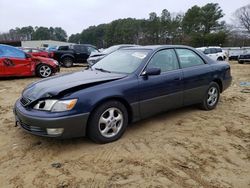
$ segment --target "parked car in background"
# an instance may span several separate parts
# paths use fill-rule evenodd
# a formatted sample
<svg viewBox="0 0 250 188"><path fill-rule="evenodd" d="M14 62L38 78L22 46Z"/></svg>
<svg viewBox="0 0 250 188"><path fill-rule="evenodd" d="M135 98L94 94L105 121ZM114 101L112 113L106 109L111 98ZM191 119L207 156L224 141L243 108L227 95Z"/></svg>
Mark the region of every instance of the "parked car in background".
<svg viewBox="0 0 250 188"><path fill-rule="evenodd" d="M21 48L23 51L33 56L37 56L49 58L51 57L51 53L44 50L39 49L35 48Z"/></svg>
<svg viewBox="0 0 250 188"><path fill-rule="evenodd" d="M50 46L46 48L46 51L51 52L56 51L57 50L57 46Z"/></svg>
<svg viewBox="0 0 250 188"><path fill-rule="evenodd" d="M138 46L139 45L127 44L122 44L118 45L115 45L110 47L106 49L101 52L95 52L91 53L87 61L88 61L88 65L91 66L98 62L100 60L107 55L115 51L123 48L132 47Z"/></svg>
<svg viewBox="0 0 250 188"><path fill-rule="evenodd" d="M226 52L223 51L221 47L216 47L217 46L213 47L205 47L195 48L200 51L201 51L205 54L212 59L216 61L224 61L227 57Z"/></svg>
<svg viewBox="0 0 250 188"><path fill-rule="evenodd" d="M44 78L48 77L59 71L59 65L57 61L52 59L41 57L36 57L29 54L21 50L11 46L5 45L1 45L0 43L0 77L24 76L33 76L35 75Z"/></svg>
<svg viewBox="0 0 250 188"><path fill-rule="evenodd" d="M17 100L14 108L14 112L16 117L16 124L21 126L25 130L33 134L41 136L63 138L87 136L97 143L105 143L114 141L120 138L124 132L128 124L145 118L171 109L194 104L199 104L204 110L211 110L215 108L219 100L220 93L229 87L232 79L230 71L230 65L226 62L216 62L191 47L169 45L171 46L148 46L127 48L116 51L110 54L98 62L88 69L78 72L70 73L33 83L23 90L21 98Z"/></svg>
<svg viewBox="0 0 250 188"><path fill-rule="evenodd" d="M92 52L98 52L98 50L95 46L87 44L81 44L79 45L73 45L69 46L69 49L65 50L57 50L53 52L53 58L59 62L65 67L69 67L73 66L74 63L87 63L87 60L89 56Z"/></svg>
<svg viewBox="0 0 250 188"><path fill-rule="evenodd" d="M244 55L240 55L238 58L238 63L241 64L245 63L246 62L250 62L250 54L242 54Z"/></svg>

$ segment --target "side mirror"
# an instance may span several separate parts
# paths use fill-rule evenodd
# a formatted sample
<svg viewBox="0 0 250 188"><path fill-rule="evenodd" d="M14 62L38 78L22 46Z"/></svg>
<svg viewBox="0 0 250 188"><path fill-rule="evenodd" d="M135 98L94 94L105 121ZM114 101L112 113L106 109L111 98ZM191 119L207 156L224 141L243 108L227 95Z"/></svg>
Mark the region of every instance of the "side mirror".
<svg viewBox="0 0 250 188"><path fill-rule="evenodd" d="M25 57L27 58L31 58L33 56L29 55L31 54L25 53Z"/></svg>
<svg viewBox="0 0 250 188"><path fill-rule="evenodd" d="M158 75L160 75L161 71L161 69L159 68L150 68L146 69L144 72L143 70L142 76Z"/></svg>

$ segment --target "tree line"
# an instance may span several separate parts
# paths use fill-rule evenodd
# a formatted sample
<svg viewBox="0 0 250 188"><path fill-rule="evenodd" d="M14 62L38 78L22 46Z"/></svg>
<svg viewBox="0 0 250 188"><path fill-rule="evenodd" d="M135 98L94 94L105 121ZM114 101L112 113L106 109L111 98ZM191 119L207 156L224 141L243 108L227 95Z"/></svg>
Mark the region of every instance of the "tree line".
<svg viewBox="0 0 250 188"><path fill-rule="evenodd" d="M66 31L64 30L60 27L54 27L56 28L51 27L47 28L48 27L38 27L26 26L28 27L17 28L9 30L9 32L7 33L0 34L0 41L14 41L33 40L52 40L63 41L67 41L67 36L68 38Z"/></svg>
<svg viewBox="0 0 250 188"><path fill-rule="evenodd" d="M229 25L223 20L224 14L218 3L209 3L203 6L193 6L184 13L172 13L165 9L164 8L159 16L154 12L150 12L148 19L138 19L130 18L114 20L110 23L91 26L81 32L82 33L73 34L67 38L67 33L62 28L58 27L53 28L39 27L34 28L30 26L21 28L11 29L8 33L0 34L0 40L46 40L50 39L52 40L67 41L74 43L87 43L95 45L102 49L112 45L125 43L142 45L157 44L181 44L195 46L193 47L202 46L218 45L225 46L250 46L250 4L240 8L235 11L234 16L235 18L234 25Z"/></svg>
<svg viewBox="0 0 250 188"><path fill-rule="evenodd" d="M250 5L245 6L236 10L234 14L236 23L234 26L226 24L222 19L224 15L223 11L218 3L209 3L201 7L194 6L187 10L186 14L176 13L170 13L167 9L163 9L160 15L158 15L154 12L150 13L148 19L135 19L131 18L123 19L119 19L107 24L101 24L97 26L92 26L84 30L80 33L74 34L69 37L69 42L80 43L88 43L97 45L99 47L105 47L117 44L126 43L143 45L154 44L179 44L190 45L195 47L200 46L208 46L212 45L221 46L243 46L250 45L250 32L249 28L250 18Z"/></svg>

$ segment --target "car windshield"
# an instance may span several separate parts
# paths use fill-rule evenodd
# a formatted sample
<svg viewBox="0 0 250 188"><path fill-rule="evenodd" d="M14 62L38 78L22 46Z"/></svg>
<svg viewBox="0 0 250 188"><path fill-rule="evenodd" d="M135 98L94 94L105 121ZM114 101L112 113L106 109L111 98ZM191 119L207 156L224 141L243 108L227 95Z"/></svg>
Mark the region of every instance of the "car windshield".
<svg viewBox="0 0 250 188"><path fill-rule="evenodd" d="M117 46L112 46L104 50L102 53L107 54L109 54L119 49L120 46L116 45Z"/></svg>
<svg viewBox="0 0 250 188"><path fill-rule="evenodd" d="M149 52L149 50L119 50L115 52L114 52L102 59L90 68L94 69L107 72L126 73L126 74L133 73L139 66L148 54Z"/></svg>

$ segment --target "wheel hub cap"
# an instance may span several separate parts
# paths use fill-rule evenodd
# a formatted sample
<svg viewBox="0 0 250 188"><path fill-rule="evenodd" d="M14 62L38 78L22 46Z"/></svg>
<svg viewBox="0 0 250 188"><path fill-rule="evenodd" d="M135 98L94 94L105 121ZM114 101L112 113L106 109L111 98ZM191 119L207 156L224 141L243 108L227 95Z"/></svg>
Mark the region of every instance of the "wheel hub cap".
<svg viewBox="0 0 250 188"><path fill-rule="evenodd" d="M213 87L211 87L208 92L207 104L210 106L211 106L215 105L218 99L218 92L217 88Z"/></svg>
<svg viewBox="0 0 250 188"><path fill-rule="evenodd" d="M50 67L46 66L41 66L40 71L39 70L40 74L44 77L46 77L50 76L51 72L51 71Z"/></svg>
<svg viewBox="0 0 250 188"><path fill-rule="evenodd" d="M115 108L113 107L106 110L101 116L99 120L99 130L102 136L109 138L113 137L117 135L121 129L123 125L123 121L124 121L122 112L117 108Z"/></svg>

